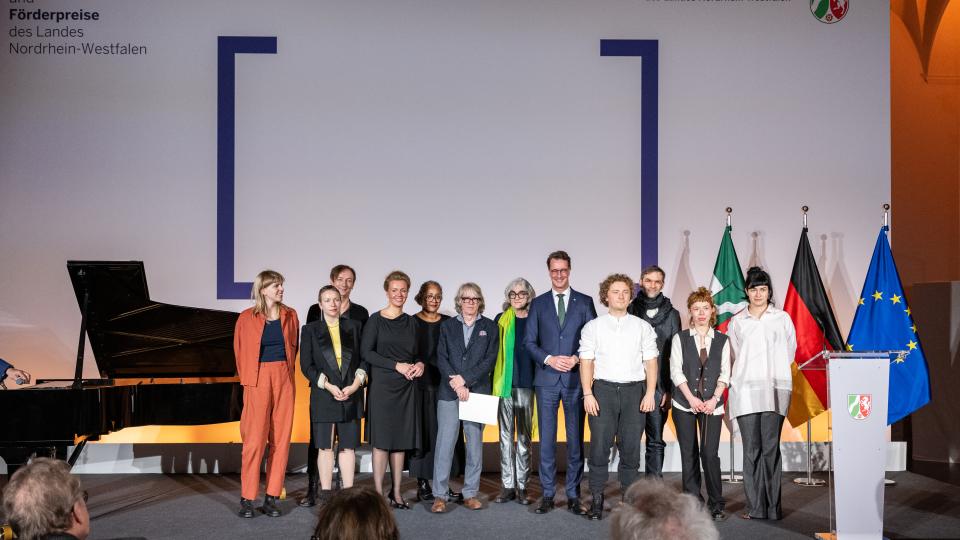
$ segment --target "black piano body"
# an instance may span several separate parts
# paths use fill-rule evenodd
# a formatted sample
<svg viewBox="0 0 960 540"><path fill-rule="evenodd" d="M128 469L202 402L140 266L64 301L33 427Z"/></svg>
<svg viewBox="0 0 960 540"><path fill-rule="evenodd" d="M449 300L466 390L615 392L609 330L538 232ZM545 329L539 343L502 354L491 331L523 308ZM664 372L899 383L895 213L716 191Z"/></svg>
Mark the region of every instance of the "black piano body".
<svg viewBox="0 0 960 540"><path fill-rule="evenodd" d="M87 440L128 427L151 425L204 425L239 420L242 407L242 389L237 379L232 343L238 313L158 303L150 300L142 261L69 261L67 267L83 317L74 379L38 380L34 386L0 392L0 455L7 463L9 473L33 455L50 455L65 459L68 446L76 447L69 460L73 465ZM102 379L82 380L84 339L88 336Z"/></svg>

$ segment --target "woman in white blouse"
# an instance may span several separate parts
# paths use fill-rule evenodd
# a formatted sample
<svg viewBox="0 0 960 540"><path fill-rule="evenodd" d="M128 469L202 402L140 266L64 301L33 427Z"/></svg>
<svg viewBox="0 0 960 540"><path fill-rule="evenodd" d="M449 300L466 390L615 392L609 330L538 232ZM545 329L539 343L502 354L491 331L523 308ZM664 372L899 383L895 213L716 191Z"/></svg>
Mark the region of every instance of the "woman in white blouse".
<svg viewBox="0 0 960 540"><path fill-rule="evenodd" d="M725 519L719 455L718 451L722 419L724 413L723 394L729 384L730 372L730 345L727 336L713 330L716 320L716 309L710 290L700 287L689 295L687 302L692 327L676 334L672 341L670 361L671 380L675 388L672 401L673 417L681 453L683 491L693 495L702 502L700 466L703 467L708 498L707 507L713 519L719 521Z"/></svg>
<svg viewBox="0 0 960 540"><path fill-rule="evenodd" d="M743 519L781 519L781 470L780 435L791 397L792 389L791 365L797 348L795 328L788 314L774 306L771 281L768 273L755 266L748 270L745 285L749 301L748 308L733 316L728 330L734 356L729 404L731 417L737 419L743 443L744 490L747 504Z"/></svg>

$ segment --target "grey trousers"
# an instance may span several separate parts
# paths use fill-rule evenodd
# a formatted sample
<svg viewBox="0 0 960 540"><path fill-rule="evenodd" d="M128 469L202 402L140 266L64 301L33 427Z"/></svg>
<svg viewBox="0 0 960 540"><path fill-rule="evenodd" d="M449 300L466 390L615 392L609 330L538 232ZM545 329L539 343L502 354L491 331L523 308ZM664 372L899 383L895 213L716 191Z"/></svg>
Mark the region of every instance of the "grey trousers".
<svg viewBox="0 0 960 540"><path fill-rule="evenodd" d="M531 445L534 398L534 392L532 388L512 388L511 398L501 398L498 411L499 437L499 443L501 459L501 479L502 487L506 489L525 489L531 471ZM516 434L516 443L514 443L514 434Z"/></svg>
<svg viewBox="0 0 960 540"><path fill-rule="evenodd" d="M639 476L639 459L641 451L641 440L645 423L645 413L640 412L639 408L646 389L645 382L640 382L624 384L595 380L592 391L599 405L599 416L587 416L591 433L589 456L589 486L593 496L602 495L607 480L611 449L616 437L620 458L618 472L622 488L624 492Z"/></svg>
<svg viewBox="0 0 960 540"><path fill-rule="evenodd" d="M744 489L746 501L746 512L753 518L778 520L782 518L781 500L782 459L779 444L784 417L774 412L761 412L737 417L743 444L743 463Z"/></svg>
<svg viewBox="0 0 960 540"><path fill-rule="evenodd" d="M446 500L449 487L450 470L461 423L459 419L459 400L450 401L440 400L437 403L437 437L434 453L434 476L433 491L436 498ZM482 437L483 425L475 422L462 421L465 440L465 456L466 460L462 493L465 499L477 497L482 467L482 455L483 447Z"/></svg>

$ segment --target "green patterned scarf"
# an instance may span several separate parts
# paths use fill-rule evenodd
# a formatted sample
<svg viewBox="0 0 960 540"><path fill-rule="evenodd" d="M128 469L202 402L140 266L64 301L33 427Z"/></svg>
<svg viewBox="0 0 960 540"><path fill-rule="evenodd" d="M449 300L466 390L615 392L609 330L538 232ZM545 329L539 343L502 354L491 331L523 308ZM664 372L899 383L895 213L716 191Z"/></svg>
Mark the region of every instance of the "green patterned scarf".
<svg viewBox="0 0 960 540"><path fill-rule="evenodd" d="M513 308L509 307L501 316L498 321L500 342L493 377L493 395L503 398L510 398L512 390L514 365L515 327L515 313Z"/></svg>

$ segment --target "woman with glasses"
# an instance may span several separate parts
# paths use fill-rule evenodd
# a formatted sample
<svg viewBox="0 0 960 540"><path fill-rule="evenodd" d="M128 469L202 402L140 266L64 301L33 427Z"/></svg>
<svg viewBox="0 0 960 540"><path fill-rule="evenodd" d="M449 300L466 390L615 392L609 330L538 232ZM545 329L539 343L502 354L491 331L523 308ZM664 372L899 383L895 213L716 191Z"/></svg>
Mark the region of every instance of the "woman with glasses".
<svg viewBox="0 0 960 540"><path fill-rule="evenodd" d="M410 509L400 492L405 451L418 451L422 445L423 436L417 411L420 393L415 380L424 374L425 365L419 358L415 318L403 312L410 285L410 278L403 272L395 270L385 278L383 285L388 301L387 306L371 316L363 330L361 345L363 359L371 365L370 388L368 395L368 439L373 447L374 484L379 493L383 493L383 477L389 460L393 487L387 496L393 509Z"/></svg>
<svg viewBox="0 0 960 540"><path fill-rule="evenodd" d="M493 501L502 504L514 499L521 505L530 505L526 489L531 467L531 442L533 427L535 361L523 344L530 301L535 297L535 290L525 278L516 278L507 285L504 292L503 312L494 319L499 329L499 341L497 357L493 372L493 394L501 398L498 411L499 443L501 458L501 492Z"/></svg>
<svg viewBox="0 0 960 540"><path fill-rule="evenodd" d="M439 313L442 300L442 287L435 281L426 281L421 286L414 300L423 308L413 318L417 327L417 338L419 358L425 365L424 375L416 379L420 391L419 416L424 437L423 448L409 459L409 474L416 477L418 481L417 499L423 501L433 501L433 492L429 481L433 479L434 457L434 449L437 433L437 393L441 382L437 362L437 347L439 339L441 322L451 317ZM462 438L458 446L460 458L458 462L462 464L463 447ZM455 458L453 468L457 469L457 462ZM454 498L460 494L453 493Z"/></svg>

